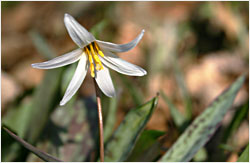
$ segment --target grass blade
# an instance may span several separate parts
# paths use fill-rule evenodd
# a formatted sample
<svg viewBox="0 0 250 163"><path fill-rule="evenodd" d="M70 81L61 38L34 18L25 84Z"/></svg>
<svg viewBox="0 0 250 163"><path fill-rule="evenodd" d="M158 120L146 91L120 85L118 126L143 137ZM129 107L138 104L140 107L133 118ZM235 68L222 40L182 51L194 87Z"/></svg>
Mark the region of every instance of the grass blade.
<svg viewBox="0 0 250 163"><path fill-rule="evenodd" d="M125 87L126 87L130 94L136 106L140 106L143 102L143 97L142 93L138 89L128 78L123 75L119 74L119 76Z"/></svg>
<svg viewBox="0 0 250 163"><path fill-rule="evenodd" d="M49 162L62 162L62 161L42 151L41 151L33 146L22 139L6 128L4 127L1 128L4 130L13 138L27 149L43 160Z"/></svg>
<svg viewBox="0 0 250 163"><path fill-rule="evenodd" d="M179 161L185 162L190 161L195 154L210 138L212 136L222 120L224 116L233 103L236 95L239 90L244 82L245 76L242 76L236 80L232 85L219 96L213 102L201 115L196 118L193 122L185 131L180 137L177 141L167 152L159 161L172 162L181 162Z"/></svg>
<svg viewBox="0 0 250 163"><path fill-rule="evenodd" d="M240 125L245 119L248 115L249 107L249 101L246 101L248 102L241 107L242 108L237 109L236 114L235 112L234 116L224 134L223 142L227 142L231 135L238 129Z"/></svg>
<svg viewBox="0 0 250 163"><path fill-rule="evenodd" d="M140 134L151 116L156 106L158 101L158 97L155 97L150 101L143 105L137 108L132 110L127 114L125 118L106 145L105 152L105 162L122 161L126 160L129 154L132 150L135 144L137 138Z"/></svg>
<svg viewBox="0 0 250 163"><path fill-rule="evenodd" d="M30 36L35 46L39 53L40 54L45 58L47 59L51 59L57 56L55 54L49 45L47 44L45 39L39 32L35 30L31 30L29 33Z"/></svg>
<svg viewBox="0 0 250 163"><path fill-rule="evenodd" d="M170 100L164 93L164 92L161 91L161 96L162 94L163 99L166 103L168 106L170 110L171 117L172 117L175 124L178 128L182 128L187 120L185 116L180 112L179 111L175 106Z"/></svg>
<svg viewBox="0 0 250 163"><path fill-rule="evenodd" d="M185 81L183 77L183 75L181 71L177 61L175 60L174 59L175 63L172 65L174 66L174 70L177 83L180 88L181 94L182 97L185 104L186 112L186 117L189 121L192 117L192 102L189 95L188 90L184 81Z"/></svg>

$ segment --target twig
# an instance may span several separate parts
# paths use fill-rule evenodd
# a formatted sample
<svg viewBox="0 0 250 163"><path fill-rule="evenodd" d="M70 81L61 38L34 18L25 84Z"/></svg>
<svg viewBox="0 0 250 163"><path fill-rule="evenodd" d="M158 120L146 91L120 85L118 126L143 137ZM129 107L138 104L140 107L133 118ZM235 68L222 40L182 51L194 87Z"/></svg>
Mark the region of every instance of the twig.
<svg viewBox="0 0 250 163"><path fill-rule="evenodd" d="M103 136L104 138L103 133L103 125L102 110L101 103L100 92L96 82L94 78L94 82L96 93L97 107L98 111L99 123L99 134L100 150L100 161L103 162L104 162L104 143Z"/></svg>

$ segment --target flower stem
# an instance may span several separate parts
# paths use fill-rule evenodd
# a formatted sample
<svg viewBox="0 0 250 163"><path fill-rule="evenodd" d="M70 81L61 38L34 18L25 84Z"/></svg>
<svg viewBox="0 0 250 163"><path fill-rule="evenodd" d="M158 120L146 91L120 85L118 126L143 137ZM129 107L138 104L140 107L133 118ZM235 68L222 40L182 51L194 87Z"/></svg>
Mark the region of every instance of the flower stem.
<svg viewBox="0 0 250 163"><path fill-rule="evenodd" d="M98 120L99 124L99 135L100 151L100 161L103 162L104 162L104 146L103 131L103 123L102 112L101 101L100 94L101 94L98 87L96 82L94 78L94 82L96 94L97 105L98 113L99 122Z"/></svg>

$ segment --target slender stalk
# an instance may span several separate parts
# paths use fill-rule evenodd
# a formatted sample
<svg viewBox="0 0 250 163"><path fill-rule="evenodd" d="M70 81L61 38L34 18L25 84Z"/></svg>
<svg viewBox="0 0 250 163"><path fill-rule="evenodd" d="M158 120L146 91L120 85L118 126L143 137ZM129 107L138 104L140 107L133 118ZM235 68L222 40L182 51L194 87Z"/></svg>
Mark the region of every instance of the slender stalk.
<svg viewBox="0 0 250 163"><path fill-rule="evenodd" d="M99 122L98 120L99 124L99 134L100 150L100 161L103 162L104 162L104 142L103 129L103 125L102 110L101 103L100 92L96 82L94 78L94 82L96 93L97 106L98 112Z"/></svg>

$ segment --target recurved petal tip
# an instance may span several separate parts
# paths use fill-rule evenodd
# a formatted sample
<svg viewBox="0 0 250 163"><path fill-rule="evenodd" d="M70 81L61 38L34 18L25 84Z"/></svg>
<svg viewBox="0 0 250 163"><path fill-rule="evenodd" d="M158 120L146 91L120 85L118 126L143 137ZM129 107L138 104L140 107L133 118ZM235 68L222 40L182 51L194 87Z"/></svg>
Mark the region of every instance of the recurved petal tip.
<svg viewBox="0 0 250 163"><path fill-rule="evenodd" d="M70 16L70 14L66 13L65 12L64 17Z"/></svg>
<svg viewBox="0 0 250 163"><path fill-rule="evenodd" d="M68 22L70 20L76 20L72 17L74 16L69 15L71 14L65 13L64 16L64 20L65 22L68 18Z"/></svg>
<svg viewBox="0 0 250 163"><path fill-rule="evenodd" d="M143 76L147 75L147 71L143 69L142 68L143 75L141 76Z"/></svg>
<svg viewBox="0 0 250 163"><path fill-rule="evenodd" d="M61 101L59 105L62 106L66 104L66 102L65 101Z"/></svg>
<svg viewBox="0 0 250 163"><path fill-rule="evenodd" d="M132 49L139 43L142 38L144 34L145 30L143 29L140 33L135 39L130 42L126 44L116 44L108 42L100 41L101 40L96 40L99 46L103 49L107 51L116 52L124 52L128 51Z"/></svg>
<svg viewBox="0 0 250 163"><path fill-rule="evenodd" d="M32 68L41 69L47 69L40 66L41 63L34 63L32 64L31 65Z"/></svg>
<svg viewBox="0 0 250 163"><path fill-rule="evenodd" d="M31 67L35 68L35 64L31 64Z"/></svg>

